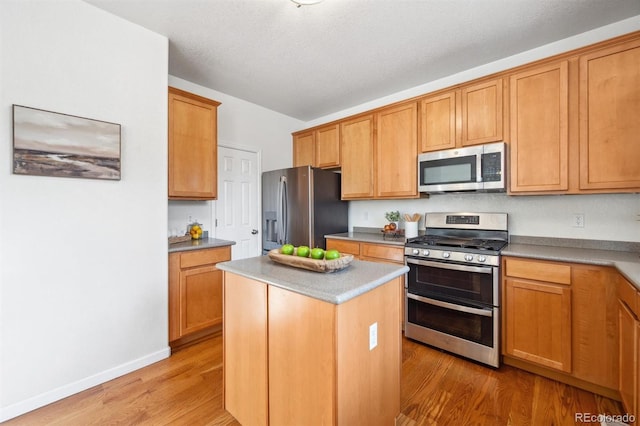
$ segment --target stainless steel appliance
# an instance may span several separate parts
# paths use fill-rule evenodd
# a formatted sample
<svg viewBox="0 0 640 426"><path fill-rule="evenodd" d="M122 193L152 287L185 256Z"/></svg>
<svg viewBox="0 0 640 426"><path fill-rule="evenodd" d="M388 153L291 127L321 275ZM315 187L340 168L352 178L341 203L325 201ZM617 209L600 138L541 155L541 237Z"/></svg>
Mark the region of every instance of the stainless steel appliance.
<svg viewBox="0 0 640 426"><path fill-rule="evenodd" d="M262 176L262 245L264 254L287 243L297 246L304 245L325 248L324 234L348 232L348 203L341 200L340 174L307 166L264 172Z"/></svg>
<svg viewBox="0 0 640 426"><path fill-rule="evenodd" d="M418 155L418 184L420 192L434 193L472 191L483 192L504 192L506 188L505 162L506 152L506 143L501 142L425 153Z"/></svg>
<svg viewBox="0 0 640 426"><path fill-rule="evenodd" d="M508 242L507 213L427 213L425 217L426 229L425 234L408 240L405 246L405 262L410 269L405 280L405 336L495 367L499 366L500 280L500 251Z"/></svg>

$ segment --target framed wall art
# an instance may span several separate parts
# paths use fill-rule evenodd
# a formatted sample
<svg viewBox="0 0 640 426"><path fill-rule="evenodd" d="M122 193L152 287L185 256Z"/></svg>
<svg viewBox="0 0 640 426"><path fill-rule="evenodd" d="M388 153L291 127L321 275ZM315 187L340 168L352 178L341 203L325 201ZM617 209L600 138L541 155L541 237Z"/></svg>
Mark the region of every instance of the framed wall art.
<svg viewBox="0 0 640 426"><path fill-rule="evenodd" d="M121 125L117 124L17 105L13 105L13 174L20 174L46 176L120 180L121 170Z"/></svg>

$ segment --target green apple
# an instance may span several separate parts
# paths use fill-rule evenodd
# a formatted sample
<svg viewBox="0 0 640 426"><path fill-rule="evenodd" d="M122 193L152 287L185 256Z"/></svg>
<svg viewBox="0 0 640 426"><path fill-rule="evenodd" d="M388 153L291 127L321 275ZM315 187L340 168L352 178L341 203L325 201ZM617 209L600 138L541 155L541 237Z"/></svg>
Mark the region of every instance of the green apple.
<svg viewBox="0 0 640 426"><path fill-rule="evenodd" d="M340 258L340 254L338 250L332 249L325 251L325 259L328 260L332 260Z"/></svg>
<svg viewBox="0 0 640 426"><path fill-rule="evenodd" d="M294 252L294 246L291 244L286 244L281 247L281 253L287 255L292 255Z"/></svg>
<svg viewBox="0 0 640 426"><path fill-rule="evenodd" d="M297 255L301 257L309 257L310 253L310 248L307 246L299 246L297 250Z"/></svg>
<svg viewBox="0 0 640 426"><path fill-rule="evenodd" d="M311 250L311 258L318 260L323 259L325 254L325 251L321 248L316 247Z"/></svg>

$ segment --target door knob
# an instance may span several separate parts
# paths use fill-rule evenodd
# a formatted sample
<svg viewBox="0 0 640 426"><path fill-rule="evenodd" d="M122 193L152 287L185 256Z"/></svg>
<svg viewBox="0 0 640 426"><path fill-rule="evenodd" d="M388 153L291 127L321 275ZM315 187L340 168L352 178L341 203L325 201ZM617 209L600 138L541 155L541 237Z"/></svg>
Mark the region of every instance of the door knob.
<svg viewBox="0 0 640 426"><path fill-rule="evenodd" d="M251 232L252 235L254 235L258 234L258 230L257 229L253 229Z"/></svg>

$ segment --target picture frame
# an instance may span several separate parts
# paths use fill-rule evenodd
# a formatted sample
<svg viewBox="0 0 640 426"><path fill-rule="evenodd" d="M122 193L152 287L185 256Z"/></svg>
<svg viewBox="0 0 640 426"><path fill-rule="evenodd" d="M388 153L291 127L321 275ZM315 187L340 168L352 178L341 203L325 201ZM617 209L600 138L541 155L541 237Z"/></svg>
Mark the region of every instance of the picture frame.
<svg viewBox="0 0 640 426"><path fill-rule="evenodd" d="M62 177L115 180L121 180L121 125L113 123L13 104L13 174Z"/></svg>

